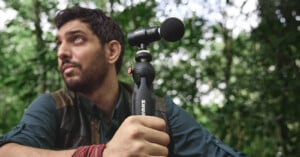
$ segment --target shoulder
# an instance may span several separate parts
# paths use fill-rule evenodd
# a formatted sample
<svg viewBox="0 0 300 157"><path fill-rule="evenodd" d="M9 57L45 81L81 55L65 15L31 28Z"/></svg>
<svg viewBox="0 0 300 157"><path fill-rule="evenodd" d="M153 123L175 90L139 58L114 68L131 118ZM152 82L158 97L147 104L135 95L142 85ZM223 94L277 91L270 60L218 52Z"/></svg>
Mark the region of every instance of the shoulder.
<svg viewBox="0 0 300 157"><path fill-rule="evenodd" d="M207 133L207 132L202 125L195 120L191 115L180 106L175 103L170 97L165 97L165 100L168 122L171 128L174 128L174 131L177 132L183 132L187 131L187 129L191 130L192 129L199 130L199 133Z"/></svg>
<svg viewBox="0 0 300 157"><path fill-rule="evenodd" d="M173 99L170 97L165 97L164 100L165 104L168 117L172 118L173 117L179 116L181 114L186 114L186 113L181 107L174 103Z"/></svg>
<svg viewBox="0 0 300 157"><path fill-rule="evenodd" d="M43 93L38 95L26 109L22 119L23 122L30 123L37 120L33 120L36 119L40 119L43 121L47 120L47 121L51 119L55 119L56 117L58 105L62 104L60 103L55 99L61 98L62 99L65 97L64 94L61 94L63 90L57 90L57 91L50 93Z"/></svg>
<svg viewBox="0 0 300 157"><path fill-rule="evenodd" d="M43 94L39 94L26 109L21 120L19 124L1 138L0 139L0 145L10 142L21 143L19 144L26 145L35 147L48 148L53 146L53 139L55 138L56 122L56 116L55 105L54 101L52 97L48 92Z"/></svg>
<svg viewBox="0 0 300 157"><path fill-rule="evenodd" d="M230 147L224 144L212 134L207 130L183 109L179 106L175 104L171 98L167 97L165 100L167 111L168 124L172 133L171 138L174 144L174 153L177 156L208 156L211 154L215 154L215 156L242 156L240 154Z"/></svg>
<svg viewBox="0 0 300 157"><path fill-rule="evenodd" d="M51 110L55 109L55 103L53 97L48 93L42 93L44 94L39 94L32 102L26 110L26 112L33 110Z"/></svg>
<svg viewBox="0 0 300 157"><path fill-rule="evenodd" d="M23 122L30 123L37 120L33 120L35 119L39 119L42 121L43 121L50 118L48 117L54 117L51 115L54 115L56 111L55 104L53 97L48 93L42 93L44 94L39 94L36 99L34 99L30 105L29 105L24 114L22 120Z"/></svg>

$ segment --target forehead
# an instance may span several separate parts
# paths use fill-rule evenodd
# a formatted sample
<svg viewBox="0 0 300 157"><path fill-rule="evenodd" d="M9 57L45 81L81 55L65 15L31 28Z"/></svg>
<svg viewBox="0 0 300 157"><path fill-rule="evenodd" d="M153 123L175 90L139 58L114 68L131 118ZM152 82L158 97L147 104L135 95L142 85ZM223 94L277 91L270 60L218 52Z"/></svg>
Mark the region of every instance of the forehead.
<svg viewBox="0 0 300 157"><path fill-rule="evenodd" d="M84 33L88 35L93 35L92 31L91 30L86 23L84 23L79 20L74 20L70 21L66 23L58 30L57 37L59 38L63 37L67 35L71 32L80 32Z"/></svg>

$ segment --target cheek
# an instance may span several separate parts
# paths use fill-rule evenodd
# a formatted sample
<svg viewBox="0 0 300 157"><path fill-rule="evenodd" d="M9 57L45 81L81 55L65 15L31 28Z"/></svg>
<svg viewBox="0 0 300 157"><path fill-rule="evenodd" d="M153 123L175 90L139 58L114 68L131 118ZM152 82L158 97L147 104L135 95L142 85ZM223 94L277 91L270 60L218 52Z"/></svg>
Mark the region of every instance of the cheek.
<svg viewBox="0 0 300 157"><path fill-rule="evenodd" d="M77 63L83 65L89 60L89 51L86 50L80 47L75 48L77 47L73 48L72 53L73 51L72 56L70 59L70 61L76 62Z"/></svg>
<svg viewBox="0 0 300 157"><path fill-rule="evenodd" d="M104 64L102 63L106 61L105 60L104 51L100 49L97 45L87 44L89 45L87 45L83 47L78 47L73 49L73 58L72 60L81 64L82 68L92 68L89 66L96 66L94 65Z"/></svg>

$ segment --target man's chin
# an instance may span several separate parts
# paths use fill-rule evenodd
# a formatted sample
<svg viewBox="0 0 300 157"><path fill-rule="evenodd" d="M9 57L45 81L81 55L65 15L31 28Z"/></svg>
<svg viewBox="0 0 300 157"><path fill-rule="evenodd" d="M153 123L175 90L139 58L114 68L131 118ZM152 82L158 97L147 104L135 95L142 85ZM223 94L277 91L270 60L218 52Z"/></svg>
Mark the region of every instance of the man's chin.
<svg viewBox="0 0 300 157"><path fill-rule="evenodd" d="M80 81L73 78L64 78L64 81L68 89L73 90L77 89L80 83Z"/></svg>
<svg viewBox="0 0 300 157"><path fill-rule="evenodd" d="M66 87L70 90L74 92L83 92L83 93L87 91L88 91L88 85L80 81L76 80L77 81L73 80L65 80Z"/></svg>
<svg viewBox="0 0 300 157"><path fill-rule="evenodd" d="M82 86L78 85L79 84L70 83L66 83L66 87L70 90L76 92L80 92L82 90Z"/></svg>

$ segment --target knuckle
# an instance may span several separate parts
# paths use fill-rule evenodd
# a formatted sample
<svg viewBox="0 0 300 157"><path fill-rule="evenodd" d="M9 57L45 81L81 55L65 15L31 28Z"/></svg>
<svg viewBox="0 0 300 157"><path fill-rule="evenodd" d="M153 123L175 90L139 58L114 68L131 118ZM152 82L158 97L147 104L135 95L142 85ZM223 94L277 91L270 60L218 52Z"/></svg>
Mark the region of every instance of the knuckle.
<svg viewBox="0 0 300 157"><path fill-rule="evenodd" d="M132 138L136 138L141 137L143 133L142 132L140 128L137 126L136 125L129 127L129 128L128 132L130 137Z"/></svg>
<svg viewBox="0 0 300 157"><path fill-rule="evenodd" d="M137 122L137 118L134 116L130 116L126 118L124 122L127 123L132 124Z"/></svg>
<svg viewBox="0 0 300 157"><path fill-rule="evenodd" d="M144 152L146 148L145 144L142 142L137 142L134 144L133 151L138 152Z"/></svg>

